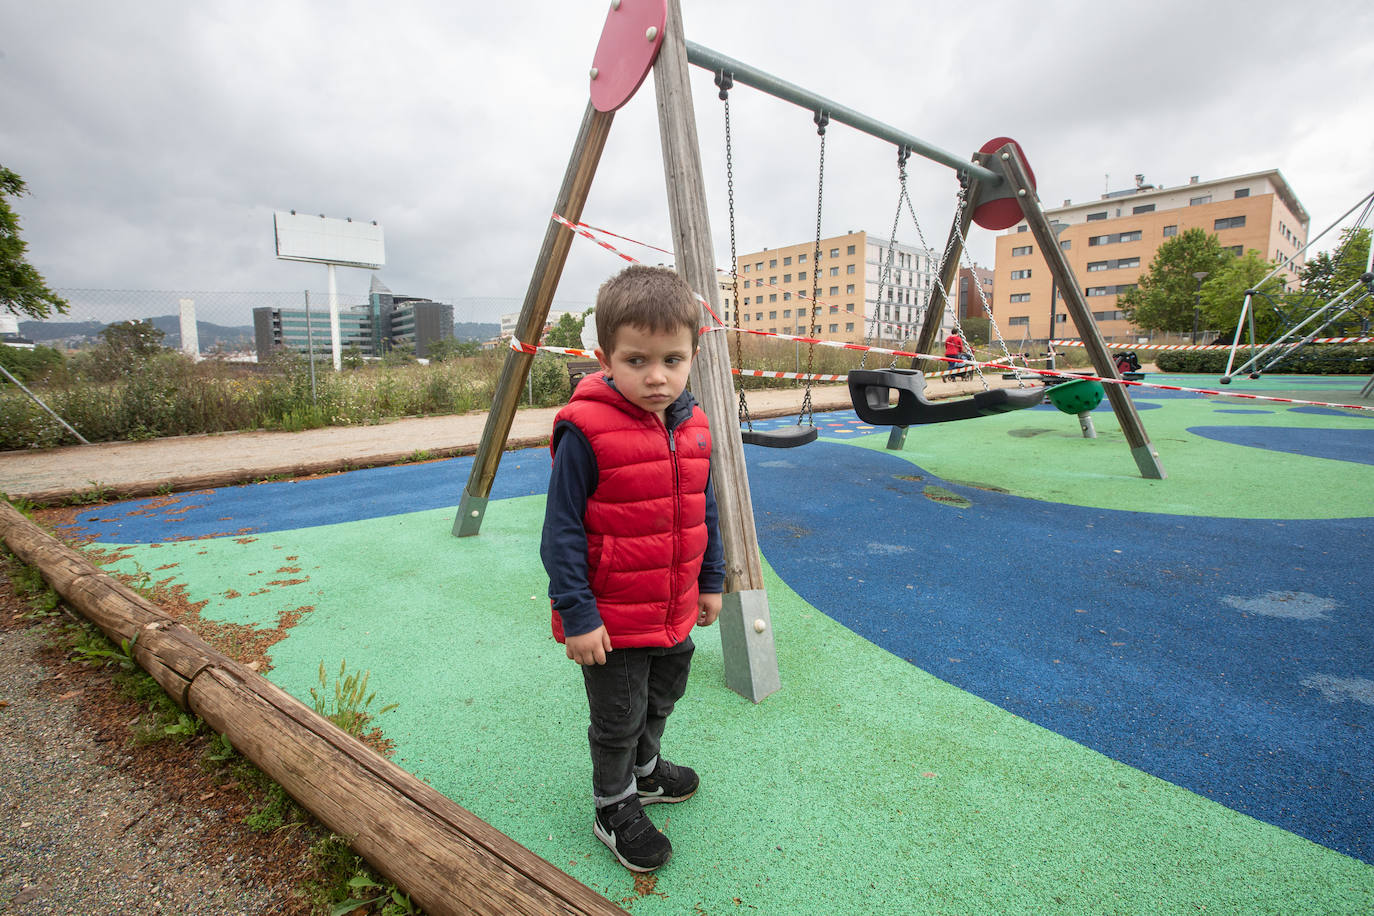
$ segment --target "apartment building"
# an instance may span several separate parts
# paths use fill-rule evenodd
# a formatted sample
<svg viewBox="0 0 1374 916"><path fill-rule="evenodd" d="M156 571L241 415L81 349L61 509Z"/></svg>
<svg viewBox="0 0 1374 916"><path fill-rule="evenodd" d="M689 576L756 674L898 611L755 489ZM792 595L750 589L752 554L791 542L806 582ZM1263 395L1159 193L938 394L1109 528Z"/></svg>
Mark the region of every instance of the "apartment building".
<svg viewBox="0 0 1374 916"><path fill-rule="evenodd" d="M912 339L919 333L923 311L940 269L936 251L897 243L889 254L889 243L858 230L821 240L817 260L815 240L738 255L739 306L727 305L726 324L775 333L812 336L812 284L819 284L815 337L859 343L869 337L887 343ZM879 291L881 275L886 268L887 275ZM946 316L943 327L950 327L953 321Z"/></svg>
<svg viewBox="0 0 1374 916"><path fill-rule="evenodd" d="M1103 337L1109 342L1135 342L1140 335L1117 307L1117 297L1138 282L1163 242L1191 228L1200 228L1217 236L1222 246L1240 254L1252 248L1268 259L1288 264L1284 273L1290 282L1296 281L1303 261L1296 254L1306 245L1311 218L1279 171L1270 170L1203 182L1194 176L1186 185L1162 188L1147 184L1137 175L1135 187L1105 194L1092 202L1075 204L1067 200L1062 207L1045 210ZM996 239L994 312L1008 343L1078 337L1059 294L1051 307L1052 282L1046 263L1024 220Z"/></svg>

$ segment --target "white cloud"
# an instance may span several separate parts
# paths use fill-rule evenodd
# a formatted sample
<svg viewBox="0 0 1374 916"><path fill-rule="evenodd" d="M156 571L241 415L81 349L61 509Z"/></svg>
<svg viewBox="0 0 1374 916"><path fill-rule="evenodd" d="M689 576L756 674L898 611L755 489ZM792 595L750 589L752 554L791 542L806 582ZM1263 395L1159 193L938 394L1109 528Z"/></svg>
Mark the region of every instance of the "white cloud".
<svg viewBox="0 0 1374 916"><path fill-rule="evenodd" d="M414 0L385 5L345 2L200 4L0 1L0 151L33 192L18 203L32 259L54 287L250 290L323 288L323 268L274 260L270 213L279 207L380 221L387 231L388 263L381 276L395 292L438 297L523 297L587 99L586 73L606 14L603 0L552 0L483 6ZM689 38L964 156L995 135L1021 141L1049 206L1130 185L1134 173L1167 185L1277 166L1307 206L1316 232L1374 186L1373 130L1359 100L1371 85L1374 14L1366 4L1330 4L1300 16L1276 3L1029 4L1004 2L952 8L884 0L867 4L682 0ZM744 249L797 242L814 232L818 140L807 112L742 87L732 93L739 242ZM584 217L616 232L666 246L670 236L650 80L616 119ZM825 234L861 228L887 236L896 199L894 151L878 141L835 126L827 137ZM717 253L728 259L721 113L709 73L692 76ZM910 186L929 243L942 244L954 203L954 176L943 166L912 162ZM564 273L562 296L583 303L621 262L592 245L577 243ZM368 273L344 270L339 279L345 291L365 291ZM979 259L991 260L991 239L971 242ZM916 241L905 221L899 237Z"/></svg>

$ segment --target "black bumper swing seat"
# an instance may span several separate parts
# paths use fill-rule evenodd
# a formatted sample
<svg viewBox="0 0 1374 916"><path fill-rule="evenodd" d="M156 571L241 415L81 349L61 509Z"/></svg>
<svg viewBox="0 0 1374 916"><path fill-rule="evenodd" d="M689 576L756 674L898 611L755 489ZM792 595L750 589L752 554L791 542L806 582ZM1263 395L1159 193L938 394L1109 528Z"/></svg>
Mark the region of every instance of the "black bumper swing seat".
<svg viewBox="0 0 1374 916"><path fill-rule="evenodd" d="M893 368L881 370L853 370L848 373L847 380L854 408L858 416L867 424L905 427L909 426L968 419L1032 407L1042 403L1044 388L994 389L977 393L971 397L931 401L926 397L924 374L918 370ZM890 405L890 393L897 390L898 403Z"/></svg>
<svg viewBox="0 0 1374 916"><path fill-rule="evenodd" d="M790 448L807 444L817 439L818 431L814 425L803 425L799 423L793 426L772 430L741 429L742 443L775 448Z"/></svg>

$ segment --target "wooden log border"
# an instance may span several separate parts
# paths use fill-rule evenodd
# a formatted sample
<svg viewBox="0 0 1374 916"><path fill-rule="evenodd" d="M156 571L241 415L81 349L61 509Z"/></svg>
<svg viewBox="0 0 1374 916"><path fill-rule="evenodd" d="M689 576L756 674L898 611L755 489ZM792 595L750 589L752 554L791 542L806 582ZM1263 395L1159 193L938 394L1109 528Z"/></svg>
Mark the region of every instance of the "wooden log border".
<svg viewBox="0 0 1374 916"><path fill-rule="evenodd" d="M134 657L182 709L198 715L333 832L348 839L353 849L433 916L456 914L609 914L626 912L367 747L257 673L216 650L152 602L95 567L82 554L50 536L6 502L0 500L0 536L17 557L38 569L57 594L117 643L132 639Z"/></svg>

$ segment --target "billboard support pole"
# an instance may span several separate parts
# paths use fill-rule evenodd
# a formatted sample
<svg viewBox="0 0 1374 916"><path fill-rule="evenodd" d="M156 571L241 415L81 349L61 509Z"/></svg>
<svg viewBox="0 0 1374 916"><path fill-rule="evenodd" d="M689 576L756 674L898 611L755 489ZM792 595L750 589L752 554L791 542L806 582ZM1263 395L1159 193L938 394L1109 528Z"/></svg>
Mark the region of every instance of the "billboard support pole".
<svg viewBox="0 0 1374 916"><path fill-rule="evenodd" d="M333 366L336 372L341 370L341 341L338 305L336 274L336 265L332 263L327 263L329 309Z"/></svg>

